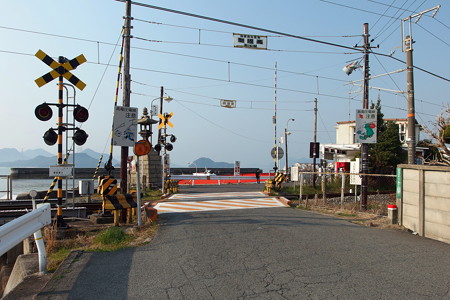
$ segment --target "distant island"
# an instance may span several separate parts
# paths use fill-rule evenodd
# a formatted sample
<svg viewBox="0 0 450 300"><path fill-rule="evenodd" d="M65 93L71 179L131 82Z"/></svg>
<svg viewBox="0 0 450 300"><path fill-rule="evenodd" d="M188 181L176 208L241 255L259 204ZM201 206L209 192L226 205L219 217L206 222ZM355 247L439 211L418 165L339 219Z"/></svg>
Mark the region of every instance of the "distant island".
<svg viewBox="0 0 450 300"><path fill-rule="evenodd" d="M57 163L56 154L52 154L42 149L37 149L22 151L12 148L4 148L0 150L0 167L30 168L47 168L51 165L56 165ZM101 154L89 149L87 149L75 154L75 165L79 168L95 168L97 165ZM109 156L103 156L102 165L107 162ZM113 165L116 166L120 165L119 161L113 159ZM72 158L69 158L69 163L72 163Z"/></svg>

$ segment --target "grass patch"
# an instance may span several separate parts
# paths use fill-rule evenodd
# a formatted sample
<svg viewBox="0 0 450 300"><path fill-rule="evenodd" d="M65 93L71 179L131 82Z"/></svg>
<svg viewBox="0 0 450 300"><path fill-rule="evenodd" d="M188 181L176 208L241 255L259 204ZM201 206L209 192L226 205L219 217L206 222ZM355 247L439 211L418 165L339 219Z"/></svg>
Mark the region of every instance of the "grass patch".
<svg viewBox="0 0 450 300"><path fill-rule="evenodd" d="M48 262L47 269L50 272L54 272L73 250L77 250L101 252L106 252L115 251L123 248L140 246L148 243L156 234L158 226L157 222L148 222L139 227L131 225L125 225L121 227L117 227L110 224L94 224L89 221L83 221L82 225L75 224L78 222L68 223L71 227L66 233L66 238L59 240L56 239L56 227L52 226L48 226L44 228L44 237L46 245Z"/></svg>
<svg viewBox="0 0 450 300"><path fill-rule="evenodd" d="M70 253L73 249L63 247L52 253L49 256L47 268L48 272L54 272L57 268L65 259Z"/></svg>
<svg viewBox="0 0 450 300"><path fill-rule="evenodd" d="M336 214L343 217L356 217L357 215L358 214L350 213L343 213L341 212Z"/></svg>
<svg viewBox="0 0 450 300"><path fill-rule="evenodd" d="M118 227L110 227L100 233L95 239L96 242L100 244L107 245L121 244L126 241L129 237L123 230L122 228Z"/></svg>
<svg viewBox="0 0 450 300"><path fill-rule="evenodd" d="M110 224L94 224L89 221L68 221L69 229L64 229L64 238L57 238L58 229L55 224L44 227L43 233L47 252L47 259L48 263L47 268L49 272L54 272L73 250L94 251L98 252L107 251L115 251L123 248L140 246L149 243L156 234L158 226L157 222L148 222L143 218L143 225L138 227L132 224L128 224L117 227ZM153 190L147 189L143 193L142 202L151 202L160 200L162 195L160 190ZM101 201L101 196L97 194L92 196L93 200ZM137 224L137 218L135 215L133 224Z"/></svg>

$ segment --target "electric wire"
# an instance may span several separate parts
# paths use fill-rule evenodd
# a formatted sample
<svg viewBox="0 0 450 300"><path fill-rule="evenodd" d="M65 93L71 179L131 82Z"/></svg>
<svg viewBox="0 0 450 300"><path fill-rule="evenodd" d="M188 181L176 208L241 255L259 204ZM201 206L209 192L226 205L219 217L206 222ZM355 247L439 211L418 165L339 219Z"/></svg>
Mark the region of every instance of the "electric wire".
<svg viewBox="0 0 450 300"><path fill-rule="evenodd" d="M319 40L297 35L281 32L273 30L240 23L225 20L191 13L162 7L143 3L133 1L131 4L134 5L148 8L167 12L191 17L215 22L245 28L265 32L271 33L284 36L302 40L318 43L330 46L348 49L355 51L363 52L363 50L356 49L352 47L347 46L329 42ZM127 0L113 0L115 1L125 3Z"/></svg>
<svg viewBox="0 0 450 300"><path fill-rule="evenodd" d="M400 19L392 16L384 15L383 14L371 11L358 8L349 6L347 5L342 4L333 2L332 1L324 0L319 0L319 1L331 4L338 6L339 6L351 9L368 13L382 16L388 18L398 20ZM114 0L117 1L121 1L119 0Z"/></svg>
<svg viewBox="0 0 450 300"><path fill-rule="evenodd" d="M174 99L178 104L187 110L196 115L202 119L215 126L223 130L228 132L245 139L255 141L255 142L266 143L266 141L255 139L251 137L246 136L234 131L233 131L226 127L220 125L203 116L194 110L190 109L190 108Z"/></svg>
<svg viewBox="0 0 450 300"><path fill-rule="evenodd" d="M200 105L223 108L221 105L194 101L181 99L177 97L176 100L179 102L185 102ZM250 107L238 106L232 109L238 109L238 110L242 109L251 110L268 110L272 111L272 109L270 108L253 107L252 105ZM303 112L312 111L312 109L295 109L287 108L285 109L279 109L277 110ZM144 93L130 92L134 95L146 97L153 97L152 95L146 94ZM237 102L248 102L252 103L257 101L243 101L237 100ZM267 103L273 103L273 101L269 102L270 101L264 101ZM288 102L282 101L281 104L285 104ZM212 98L212 97L205 96L201 96L203 97ZM222 100L223 99L217 98L213 98L214 99ZM307 101L310 102L312 101ZM289 102L292 103L294 102Z"/></svg>
<svg viewBox="0 0 450 300"><path fill-rule="evenodd" d="M397 12L399 15L397 16L401 17L401 14L406 12L409 11L409 7L410 8L415 4L417 0L414 0L406 9L402 7L409 1L407 0L405 0L405 1L401 7L400 9L399 7ZM415 12L427 1L425 0L414 10L413 9L413 13L417 13ZM396 27L393 32L390 33L388 37L383 40L384 41L394 33L400 26L400 25ZM395 22L396 21L392 21L391 25L388 26L388 28L386 28L386 30L390 28ZM381 33L376 36L379 36L383 33Z"/></svg>
<svg viewBox="0 0 450 300"><path fill-rule="evenodd" d="M179 44L184 45L203 46L216 47L225 48L236 48L236 47L228 45L211 44L198 42L190 42L172 41L168 41L148 39L140 37L134 36L132 37L136 39L153 43L170 44ZM297 50L275 49L266 48L268 49L264 49L264 51L275 52L301 53L318 54L342 54L346 55L351 54L359 54L359 52L352 53L340 52L319 51Z"/></svg>
<svg viewBox="0 0 450 300"><path fill-rule="evenodd" d="M428 33L434 37L438 40L445 44L445 45L450 46L450 44L445 41L427 29L418 23L415 24L418 26Z"/></svg>
<svg viewBox="0 0 450 300"><path fill-rule="evenodd" d="M137 2L132 2L133 5L164 11L166 12L178 14L192 17L211 21L231 25L251 29L272 33L294 38L308 41L327 45L342 48L349 49L353 51L364 52L356 48L337 44L304 37L263 28L225 20L209 17L191 13L161 7ZM429 74L450 82L450 79L448 79L418 67L414 65L414 67ZM392 58L393 59L404 63L404 62L396 58L389 55L378 53L372 52L374 54ZM113 0L115 1L125 3L127 0ZM337 4L330 1L321 0L319 1L328 2L332 4ZM371 13L375 12L365 11Z"/></svg>
<svg viewBox="0 0 450 300"><path fill-rule="evenodd" d="M181 25L170 24L141 19L135 18L132 20L148 23L154 25L160 25L173 27L189 29L193 30L202 31L221 33L229 34L233 34L236 32L227 31L215 30L203 28L193 27ZM340 35L338 36L306 36L304 37L327 38L341 38L346 37L344 38L351 37L358 37L362 35ZM266 37L283 37L285 36L279 35L269 35Z"/></svg>
<svg viewBox="0 0 450 300"><path fill-rule="evenodd" d="M323 119L319 111L317 111L318 114L321 121L323 127L326 128L327 128L324 121L323 120ZM330 143L332 140L332 139L328 130L324 131L327 133Z"/></svg>
<svg viewBox="0 0 450 300"><path fill-rule="evenodd" d="M425 14L424 16L427 17L431 18L439 23L448 29L450 29L450 26L447 25L441 21L435 16L435 17L430 16ZM389 6L386 4L378 1L372 0L366 0L380 5ZM417 12L415 11L406 9L402 9L406 12L412 13L413 14ZM398 7L392 6L394 8L399 9ZM423 5L425 1L420 5Z"/></svg>
<svg viewBox="0 0 450 300"><path fill-rule="evenodd" d="M0 26L0 28L14 30L23 31L38 34L51 36L65 38L69 39L99 43L107 45L115 46L116 44L108 42L103 42L92 40L85 39L66 36L46 33L39 32L19 29L15 28ZM444 77L431 72L419 67L415 66L413 67L428 74L450 82L450 80ZM405 62L390 55L384 54L382 53L370 52L376 55L379 55L391 58L402 63L406 63ZM34 56L34 54L30 54L12 51L0 50L0 52L14 54L18 54L30 56ZM133 49L152 51L158 52L158 51L145 48L131 47ZM119 0L113 0L116 1L123 2L125 1ZM351 48L351 50L357 51L357 49ZM103 65L102 63L98 63L96 64ZM314 75L306 75L309 76L316 76ZM297 73L300 74L307 74L303 73ZM327 78L325 77L319 77L322 78ZM91 61L87 63L92 63Z"/></svg>
<svg viewBox="0 0 450 300"><path fill-rule="evenodd" d="M395 2L397 0L393 0L391 4L392 5L386 5L388 6L385 10L382 15L380 15L376 21L372 26L374 29L378 23L385 15ZM378 38L376 34L374 39ZM384 28L382 26L382 29L380 31Z"/></svg>
<svg viewBox="0 0 450 300"><path fill-rule="evenodd" d="M204 57L197 56L180 53L165 51L151 49L145 48L134 47L134 49L144 50L154 52L172 55L184 57L194 58L196 59L209 61L218 62L240 66L256 68L265 70L274 71L273 67L268 67L260 66L229 61ZM317 77L321 79L325 79L333 81L347 82L347 80L338 79L324 76L320 76L311 74L307 74L310 72L299 72L291 71L283 69L278 69L279 72L310 77ZM347 54L353 54L352 52Z"/></svg>
<svg viewBox="0 0 450 300"><path fill-rule="evenodd" d="M273 68L259 66L228 61L210 58L191 55L180 53L165 51L158 50L146 48L132 46L129 48L133 49L152 52L167 54L198 59L209 61L228 63L241 66L245 66L269 70L273 70ZM80 38L53 34L42 32L33 31L15 28L0 26L1 29L5 29L18 31L48 36L90 42L117 47L117 43L106 42L102 41L91 40ZM315 75L308 74L304 72L303 73L285 70L280 69L279 71L282 72L293 74L315 77ZM321 76L318 78L325 79L346 82L345 80ZM0 50L0 52L15 54L29 55L28 54L16 52L12 51ZM347 54L355 54L359 52L353 53L344 53ZM312 53L318 53L317 51ZM33 57L34 55L29 54Z"/></svg>
<svg viewBox="0 0 450 300"><path fill-rule="evenodd" d="M392 19L388 20L385 24L378 32L375 36L374 38L376 39L381 36L381 35L392 27L395 23L396 22L401 19L401 14L404 13L404 7L408 1L409 0L405 0L400 8L397 8L397 10L394 14L394 17L399 19ZM384 38L383 42L385 40ZM392 33L389 35L390 36Z"/></svg>
<svg viewBox="0 0 450 300"><path fill-rule="evenodd" d="M200 94L187 92L178 90L179 89L168 89L170 88L164 90L168 91L172 91L189 95L212 99L217 100L222 100L227 98L223 98L208 96ZM240 98L239 102L243 102L258 103L258 102L265 103L273 103L273 100L241 100ZM309 103L314 102L309 100L307 101L283 101L283 103L297 103L295 104L302 103ZM157 88L157 86L154 86L147 84L139 82L133 80L133 83L136 83L141 85L154 87ZM151 97L153 97L149 95L145 95Z"/></svg>
<svg viewBox="0 0 450 300"><path fill-rule="evenodd" d="M192 77L209 80L223 82L229 84L236 84L252 86L264 88L268 88L272 89L274 87L270 86L260 85L243 82L235 81L228 81L228 80L209 77L205 77L197 76L190 74L186 74L170 72L158 70L146 69L144 68L130 67L131 69L136 70L173 75L188 77ZM318 94L320 96L338 99L342 99L354 101L359 101L354 98L350 98L328 94ZM313 92L298 90L282 88L278 88L279 90L316 95L318 92ZM34 56L33 54L21 53L22 52L0 50L0 53L5 53L19 55L30 56ZM89 62L88 60L87 64L92 64L104 66L114 67L118 67L118 65L99 63ZM400 108L384 105L385 106L394 109L401 110L405 110ZM388 55L380 53L371 53L383 56L388 56ZM405 62L395 58L394 59L399 61L405 63ZM430 73L434 76L441 77L432 73ZM445 78L440 78L449 81L449 80ZM423 70L425 72L429 71ZM432 115L426 114L432 116Z"/></svg>
<svg viewBox="0 0 450 300"><path fill-rule="evenodd" d="M375 56L376 59L380 65L387 74L398 90L402 90L401 89L398 84L397 84L393 78L389 73L386 68L381 62L378 58L379 57ZM441 105L424 100L416 98L415 99L415 100L432 105L439 107L443 107ZM400 95L406 100L407 100L405 94Z"/></svg>

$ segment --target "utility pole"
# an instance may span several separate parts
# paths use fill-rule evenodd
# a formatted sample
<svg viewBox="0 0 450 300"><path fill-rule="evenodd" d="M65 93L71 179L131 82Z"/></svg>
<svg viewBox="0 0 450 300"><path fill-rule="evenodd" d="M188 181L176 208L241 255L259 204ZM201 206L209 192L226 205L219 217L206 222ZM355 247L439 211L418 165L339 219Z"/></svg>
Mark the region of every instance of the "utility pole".
<svg viewBox="0 0 450 300"><path fill-rule="evenodd" d="M123 100L123 106L128 107L130 106L130 96L131 92L130 85L131 81L130 70L130 49L131 27L131 0L126 0L126 9L125 24L123 29L124 39L124 77ZM120 180L120 186L122 194L126 194L128 185L127 172L128 147L123 146L121 147Z"/></svg>
<svg viewBox="0 0 450 300"><path fill-rule="evenodd" d="M276 173L278 168L277 165L278 157L278 153L277 134L277 63L275 63L275 69L274 88L274 114L273 118L274 130L274 148L276 152L276 154L274 158L274 172Z"/></svg>
<svg viewBox="0 0 450 300"><path fill-rule="evenodd" d="M363 49L364 55L364 64L363 68L364 70L363 93L363 109L368 109L369 89L369 75L370 77L369 68L369 53L370 49L369 32L369 28L368 23L364 23L364 35L363 33L364 41ZM362 175L361 182L361 210L367 210L367 203L368 181L368 176L365 175L368 174L368 163L369 165L368 156L368 143L361 143L361 171Z"/></svg>
<svg viewBox="0 0 450 300"><path fill-rule="evenodd" d="M415 132L415 106L414 89L413 66L413 58L412 54L413 50L412 46L413 42L412 37L408 35L405 38L404 43L406 55L406 75L407 97L408 108L407 111L407 124L408 134L407 138L408 148L408 164L415 164L416 143Z"/></svg>
<svg viewBox="0 0 450 300"><path fill-rule="evenodd" d="M164 88L165 87L161 86L160 91L160 115L163 115L163 104ZM156 144L160 143L161 139L161 128L159 128L158 131L158 139L156 143ZM159 123L160 125L162 121L160 117ZM158 156L160 153L160 151L158 151Z"/></svg>
<svg viewBox="0 0 450 300"><path fill-rule="evenodd" d="M402 20L402 48L406 55L406 76L407 98L408 107L407 112L407 118L408 122L407 126L408 132L407 140L408 146L408 164L415 164L416 146L416 134L415 129L416 125L415 112L415 103L413 69L414 69L413 60L413 48L412 27L411 20L417 18L415 22L416 24L424 14L428 12L434 11L432 17L434 17L438 11L441 5L439 5L432 8L410 16ZM404 24L405 20L409 22L409 34L405 36L405 31Z"/></svg>
<svg viewBox="0 0 450 300"><path fill-rule="evenodd" d="M318 112L317 105L317 98L315 98L314 101L314 131L313 144L314 142L313 149L313 186L315 189L316 185L316 173L315 175L316 169L316 158L318 154L316 151L317 147L316 148L317 138L317 110Z"/></svg>

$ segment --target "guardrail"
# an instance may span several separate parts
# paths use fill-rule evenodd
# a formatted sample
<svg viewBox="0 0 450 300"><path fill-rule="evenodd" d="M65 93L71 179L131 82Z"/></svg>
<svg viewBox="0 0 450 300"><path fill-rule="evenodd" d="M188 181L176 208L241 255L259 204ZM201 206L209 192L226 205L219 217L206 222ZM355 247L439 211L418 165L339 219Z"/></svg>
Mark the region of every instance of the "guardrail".
<svg viewBox="0 0 450 300"><path fill-rule="evenodd" d="M39 204L37 209L34 210L1 226L0 227L0 256L7 252L25 239L38 231L45 226L51 223L51 210L49 202L44 204Z"/></svg>

